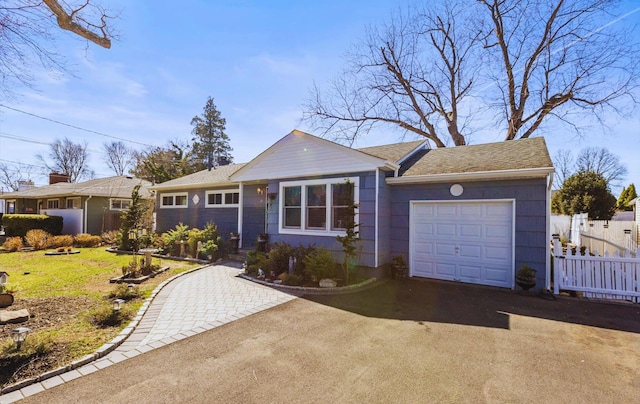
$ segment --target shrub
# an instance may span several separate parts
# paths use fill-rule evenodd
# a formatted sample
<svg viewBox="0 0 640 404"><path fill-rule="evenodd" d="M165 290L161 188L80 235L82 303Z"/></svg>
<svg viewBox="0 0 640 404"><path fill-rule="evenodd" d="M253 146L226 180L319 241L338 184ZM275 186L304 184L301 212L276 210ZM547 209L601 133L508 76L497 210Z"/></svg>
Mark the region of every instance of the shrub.
<svg viewBox="0 0 640 404"><path fill-rule="evenodd" d="M101 235L102 242L107 245L116 246L114 245L119 245L120 240L121 236L120 232L119 232L115 230L110 230L112 231L103 232Z"/></svg>
<svg viewBox="0 0 640 404"><path fill-rule="evenodd" d="M47 247L50 248L58 248L71 247L73 244L73 237L69 235L58 235L56 236L52 236L48 239L47 243Z"/></svg>
<svg viewBox="0 0 640 404"><path fill-rule="evenodd" d="M307 275L314 278L318 281L327 278L334 278L336 274L336 264L331 251L328 250L322 247L318 247L311 253L304 258L305 269L304 270Z"/></svg>
<svg viewBox="0 0 640 404"><path fill-rule="evenodd" d="M299 275L295 273L291 273L291 274L288 273L283 276L282 282L284 285L295 286L301 286L304 280L303 276Z"/></svg>
<svg viewBox="0 0 640 404"><path fill-rule="evenodd" d="M118 298L127 301L139 298L143 295L138 286L130 286L126 284L119 284L106 296L110 299Z"/></svg>
<svg viewBox="0 0 640 404"><path fill-rule="evenodd" d="M162 239L165 246L170 255L179 255L180 247L175 242L188 239L189 226L184 224L180 222L175 228L176 229L171 229L165 233L162 234Z"/></svg>
<svg viewBox="0 0 640 404"><path fill-rule="evenodd" d="M14 252L19 250L23 248L24 247L22 239L22 237L17 236L15 237L11 237L7 238L3 245L3 248L8 251Z"/></svg>
<svg viewBox="0 0 640 404"><path fill-rule="evenodd" d="M81 233L76 235L74 239L77 246L82 247L96 247L100 245L102 241L101 237L96 235L92 235L84 233Z"/></svg>
<svg viewBox="0 0 640 404"><path fill-rule="evenodd" d="M256 250L252 250L247 253L246 270L247 274L254 276L258 273L258 269L261 268L264 270L266 266L267 267L269 259L266 253L260 252Z"/></svg>
<svg viewBox="0 0 640 404"><path fill-rule="evenodd" d="M90 323L99 328L116 327L130 320L134 315L133 309L124 304L120 310L113 310L112 305L103 305L98 308L93 310L88 313L88 319Z"/></svg>
<svg viewBox="0 0 640 404"><path fill-rule="evenodd" d="M63 225L63 218L60 216L53 216L30 214L4 214L2 217L2 224L5 228L6 234L13 236L25 236L29 230L36 229L41 229L50 234L57 235L61 233Z"/></svg>
<svg viewBox="0 0 640 404"><path fill-rule="evenodd" d="M47 247L50 234L43 230L39 229L33 229L29 230L25 236L25 240L28 245L32 247L36 250L41 250Z"/></svg>

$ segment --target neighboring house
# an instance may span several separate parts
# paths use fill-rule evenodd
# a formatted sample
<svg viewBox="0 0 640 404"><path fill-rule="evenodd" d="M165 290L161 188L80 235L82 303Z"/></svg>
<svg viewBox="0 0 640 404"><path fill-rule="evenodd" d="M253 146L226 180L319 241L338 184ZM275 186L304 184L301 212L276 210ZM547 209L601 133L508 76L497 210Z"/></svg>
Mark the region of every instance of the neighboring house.
<svg viewBox="0 0 640 404"><path fill-rule="evenodd" d="M116 176L77 183L60 182L53 184L0 195L0 203L4 205L5 213L35 214L39 213L64 217L63 234L89 233L98 235L105 231L120 229L122 213L130 207L131 195L135 186L141 185L140 194L144 199L154 200L148 188L152 184L145 180L124 176Z"/></svg>
<svg viewBox="0 0 640 404"><path fill-rule="evenodd" d="M543 138L537 138L480 145L430 150L425 140L359 149L353 149L295 130L248 163L220 167L156 185L158 231L167 231L180 221L191 226L200 227L210 220L224 231L241 232L243 247L253 246L259 233L268 233L270 242L282 241L294 244L312 244L324 246L340 254L341 248L335 237L344 233L345 200L351 198L357 205L356 221L359 225L359 265L379 268L390 262L394 255L403 255L408 259L410 275L415 276L513 288L516 269L525 263L538 271L538 287L549 287L550 189L554 169ZM347 179L355 185L345 187Z"/></svg>

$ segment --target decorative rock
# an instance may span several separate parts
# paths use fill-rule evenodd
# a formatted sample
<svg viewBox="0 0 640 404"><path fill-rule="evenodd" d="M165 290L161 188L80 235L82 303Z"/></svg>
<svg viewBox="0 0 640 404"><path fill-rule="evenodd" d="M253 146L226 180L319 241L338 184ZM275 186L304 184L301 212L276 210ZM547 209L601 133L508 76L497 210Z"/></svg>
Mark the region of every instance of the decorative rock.
<svg viewBox="0 0 640 404"><path fill-rule="evenodd" d="M319 281L319 286L323 288L329 288L336 287L337 285L336 281L335 281L331 279L323 279Z"/></svg>
<svg viewBox="0 0 640 404"><path fill-rule="evenodd" d="M7 307L12 305L14 301L14 298L12 294L7 293L4 293L0 294L0 308L2 308Z"/></svg>
<svg viewBox="0 0 640 404"><path fill-rule="evenodd" d="M0 325L12 323L12 324L26 322L29 318L29 313L27 309L21 309L14 311L0 311Z"/></svg>

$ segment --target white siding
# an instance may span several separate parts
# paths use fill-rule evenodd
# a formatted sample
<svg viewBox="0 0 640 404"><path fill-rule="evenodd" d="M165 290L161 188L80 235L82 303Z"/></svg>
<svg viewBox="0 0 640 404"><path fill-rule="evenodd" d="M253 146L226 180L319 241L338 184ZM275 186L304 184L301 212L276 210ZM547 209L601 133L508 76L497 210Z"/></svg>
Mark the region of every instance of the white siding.
<svg viewBox="0 0 640 404"><path fill-rule="evenodd" d="M373 171L384 164L384 160L376 158L342 146L306 135L301 135L296 132L292 132L269 149L237 174L232 176L233 181L249 181L265 179L276 179L335 174L351 172Z"/></svg>

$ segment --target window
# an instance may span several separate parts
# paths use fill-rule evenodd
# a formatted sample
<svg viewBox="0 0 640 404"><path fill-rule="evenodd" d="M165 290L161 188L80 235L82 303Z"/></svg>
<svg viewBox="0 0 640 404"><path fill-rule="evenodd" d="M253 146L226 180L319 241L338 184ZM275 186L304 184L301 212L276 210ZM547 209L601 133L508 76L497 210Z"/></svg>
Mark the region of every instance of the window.
<svg viewBox="0 0 640 404"><path fill-rule="evenodd" d="M127 210L130 208L131 204L131 199L110 199L110 209L113 210Z"/></svg>
<svg viewBox="0 0 640 404"><path fill-rule="evenodd" d="M67 198L66 201L66 208L69 209L80 209L81 199L76 197L72 198Z"/></svg>
<svg viewBox="0 0 640 404"><path fill-rule="evenodd" d="M239 190L216 190L214 191L206 191L206 207L239 207Z"/></svg>
<svg viewBox="0 0 640 404"><path fill-rule="evenodd" d="M59 199L51 199L47 200L47 209L58 209L59 207Z"/></svg>
<svg viewBox="0 0 640 404"><path fill-rule="evenodd" d="M184 208L188 206L187 197L188 199L188 195L185 191L185 193L161 194L160 197L161 204L161 208Z"/></svg>
<svg viewBox="0 0 640 404"><path fill-rule="evenodd" d="M317 180L293 182L284 182L280 184L281 204L280 232L285 234L312 233L316 234L323 233L330 235L342 234L349 223L353 221L357 222L357 209L354 216L351 206L358 203L358 178L350 178L348 184L343 178L335 179Z"/></svg>

